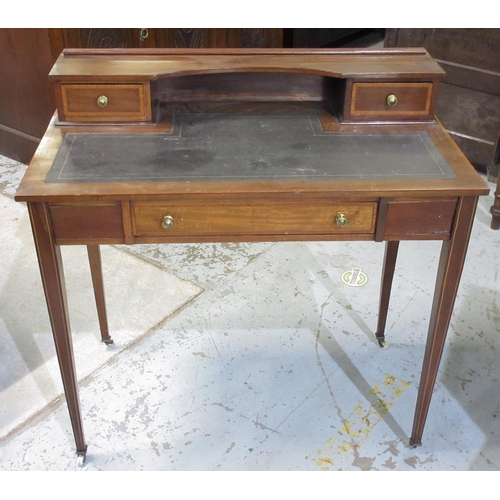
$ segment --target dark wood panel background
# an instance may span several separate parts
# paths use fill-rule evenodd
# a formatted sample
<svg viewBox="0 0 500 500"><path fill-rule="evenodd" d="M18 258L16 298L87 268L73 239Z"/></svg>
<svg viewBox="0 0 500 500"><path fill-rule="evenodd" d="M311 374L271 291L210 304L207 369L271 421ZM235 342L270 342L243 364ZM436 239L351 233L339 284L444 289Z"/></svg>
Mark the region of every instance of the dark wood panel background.
<svg viewBox="0 0 500 500"><path fill-rule="evenodd" d="M47 75L53 63L50 43L46 30L38 29L7 29L0 29L0 153L6 156L25 163L30 159L44 133L56 105L52 83L48 81Z"/></svg>
<svg viewBox="0 0 500 500"><path fill-rule="evenodd" d="M141 48L148 47L197 48L218 48L222 47L241 48L261 47L266 48L283 47L283 28L277 28L140 28L84 28L80 29L68 28L49 29L53 46L57 48L56 52L65 47L108 48L119 48L132 47Z"/></svg>

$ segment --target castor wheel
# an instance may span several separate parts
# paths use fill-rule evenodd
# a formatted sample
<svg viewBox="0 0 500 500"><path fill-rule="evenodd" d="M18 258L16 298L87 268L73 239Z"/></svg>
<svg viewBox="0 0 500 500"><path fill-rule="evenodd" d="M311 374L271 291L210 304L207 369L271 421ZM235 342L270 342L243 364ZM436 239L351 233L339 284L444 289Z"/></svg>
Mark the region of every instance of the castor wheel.
<svg viewBox="0 0 500 500"><path fill-rule="evenodd" d="M388 343L386 342L384 338L378 338L378 343L380 348L385 349L388 347Z"/></svg>
<svg viewBox="0 0 500 500"><path fill-rule="evenodd" d="M78 454L77 459L77 464L80 468L81 467L84 465L86 458L86 453L80 453L82 454Z"/></svg>

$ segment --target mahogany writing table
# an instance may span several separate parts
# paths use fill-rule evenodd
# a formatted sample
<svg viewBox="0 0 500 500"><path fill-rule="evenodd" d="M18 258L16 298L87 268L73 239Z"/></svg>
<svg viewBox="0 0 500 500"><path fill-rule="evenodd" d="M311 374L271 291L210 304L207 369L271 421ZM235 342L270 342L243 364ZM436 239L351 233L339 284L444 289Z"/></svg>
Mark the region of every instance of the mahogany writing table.
<svg viewBox="0 0 500 500"><path fill-rule="evenodd" d="M443 241L410 445L420 444L470 236L478 196L489 193L487 187L434 116L439 84L443 71L424 49L302 50L117 50L65 50L49 75L54 82L58 108L18 190L15 200L27 202L63 382L78 454L84 458L87 450L82 424L59 245L87 244L103 342L112 343L106 321L99 244L337 240L387 241L376 339L385 347L385 326L398 245L401 240L439 240Z"/></svg>

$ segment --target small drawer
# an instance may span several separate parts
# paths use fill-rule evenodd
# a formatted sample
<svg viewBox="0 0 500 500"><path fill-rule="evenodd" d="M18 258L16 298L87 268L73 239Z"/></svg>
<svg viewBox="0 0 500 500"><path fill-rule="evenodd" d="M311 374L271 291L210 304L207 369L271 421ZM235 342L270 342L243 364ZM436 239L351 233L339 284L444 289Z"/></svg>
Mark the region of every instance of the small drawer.
<svg viewBox="0 0 500 500"><path fill-rule="evenodd" d="M374 233L377 208L377 203L372 202L354 203L336 203L328 204L304 203L300 204L283 202L274 204L246 203L237 203L205 205L140 203L134 204L132 210L133 231L135 236L157 236L172 237L176 236L273 235L364 234Z"/></svg>
<svg viewBox="0 0 500 500"><path fill-rule="evenodd" d="M431 118L431 98L434 84L423 82L413 83L353 83L350 114L352 119L420 119Z"/></svg>
<svg viewBox="0 0 500 500"><path fill-rule="evenodd" d="M66 121L105 122L126 122L149 121L151 116L149 97L149 86L142 84L61 84L61 91L63 115L60 119Z"/></svg>

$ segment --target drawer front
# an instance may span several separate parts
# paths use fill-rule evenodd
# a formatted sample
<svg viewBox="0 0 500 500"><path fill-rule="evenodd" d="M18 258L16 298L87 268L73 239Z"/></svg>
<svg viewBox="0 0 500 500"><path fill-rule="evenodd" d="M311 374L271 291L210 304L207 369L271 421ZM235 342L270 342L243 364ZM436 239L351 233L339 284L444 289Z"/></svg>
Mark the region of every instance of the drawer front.
<svg viewBox="0 0 500 500"><path fill-rule="evenodd" d="M450 235L456 209L457 202L457 198L452 199L427 201L417 200L395 200L388 203L387 213L384 232L384 239L390 240L401 239L448 239Z"/></svg>
<svg viewBox="0 0 500 500"><path fill-rule="evenodd" d="M118 204L97 204L95 205L51 205L50 210L54 235L56 239L59 243L77 243L82 240L93 240L114 243L123 243L124 237L121 206Z"/></svg>
<svg viewBox="0 0 500 500"><path fill-rule="evenodd" d="M108 121L112 122L123 121L149 121L151 113L147 86L140 84L62 84L61 89L64 121L77 121L97 122Z"/></svg>
<svg viewBox="0 0 500 500"><path fill-rule="evenodd" d="M235 203L205 206L185 204L174 204L138 203L133 205L132 210L133 231L135 236L184 236L265 235L370 234L374 232L377 208L377 202L324 204L306 203L285 203L265 204Z"/></svg>
<svg viewBox="0 0 500 500"><path fill-rule="evenodd" d="M378 119L421 119L430 117L430 112L433 83L353 83L351 106L351 118Z"/></svg>

